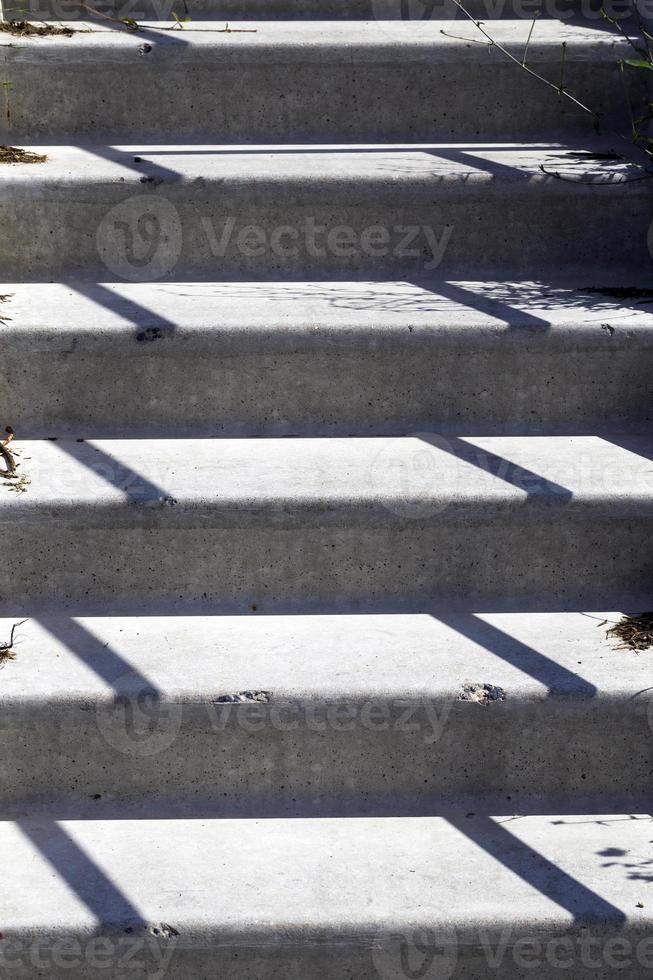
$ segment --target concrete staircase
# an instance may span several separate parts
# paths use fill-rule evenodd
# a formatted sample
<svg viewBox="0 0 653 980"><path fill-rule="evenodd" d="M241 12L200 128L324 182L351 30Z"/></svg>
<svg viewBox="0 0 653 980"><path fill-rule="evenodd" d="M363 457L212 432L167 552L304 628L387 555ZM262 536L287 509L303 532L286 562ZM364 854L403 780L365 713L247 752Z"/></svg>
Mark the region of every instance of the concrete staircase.
<svg viewBox="0 0 653 980"><path fill-rule="evenodd" d="M110 19L82 23L75 9L45 0L33 16L72 18L72 37L0 38L1 140L47 156L44 163L0 165L0 422L13 426L26 492L0 481L0 642L17 622L15 654L0 673L0 976L88 980L457 980L643 977L653 975L651 780L653 757L650 655L615 649L606 625L651 607L653 487L650 187L613 130L626 128L618 62L630 49L588 9L567 21L538 19L528 47L528 61L558 84L563 40L565 83L604 117L601 134L590 117L480 43L475 27L443 3L413 22L399 0L202 0L183 30L149 22L133 33ZM491 33L521 59L531 26L514 2L494 10ZM171 12L148 0L138 9L103 5L112 16L159 18ZM490 20L480 0L469 8Z"/></svg>

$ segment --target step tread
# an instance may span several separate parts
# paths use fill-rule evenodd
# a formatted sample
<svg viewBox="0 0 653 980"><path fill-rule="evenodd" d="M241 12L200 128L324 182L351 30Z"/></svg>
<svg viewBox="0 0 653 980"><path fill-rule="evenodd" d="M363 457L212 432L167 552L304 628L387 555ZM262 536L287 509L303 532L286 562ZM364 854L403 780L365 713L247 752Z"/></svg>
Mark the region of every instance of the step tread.
<svg viewBox="0 0 653 980"><path fill-rule="evenodd" d="M477 62L499 64L508 61L498 50L489 51L481 32L461 17L449 22L440 20L412 21L355 20L293 21L255 20L229 22L230 32L225 32L225 21L203 21L201 26L190 24L182 30L171 30L170 22L140 21L141 29L137 32L102 27L96 22L69 22L78 33L74 37L22 38L12 47L0 43L0 62L8 65L36 61L40 64L91 64L99 57L133 63L134 52L145 42L152 46L143 65L158 65L160 56L168 64L219 58L221 66L254 60L257 64L296 63L309 59L311 63L392 62L405 63L407 58L431 63ZM627 39L616 33L584 25L573 25L542 19L536 23L531 35L532 21L522 18L493 21L490 32L496 41L521 59L528 42L528 63L548 62L559 56L562 42L566 44L566 61L617 62L631 52Z"/></svg>
<svg viewBox="0 0 653 980"><path fill-rule="evenodd" d="M487 508L525 517L550 505L591 516L651 516L653 501L653 439L648 436L609 435L577 436L448 436L422 432L405 437L343 438L47 440L15 441L20 468L32 481L26 493L10 492L9 482L0 487L0 522L65 520L84 525L152 522L169 526L187 522L207 526L213 521L254 520L289 522L369 519L384 522L453 519L457 512L479 511L487 521Z"/></svg>
<svg viewBox="0 0 653 980"><path fill-rule="evenodd" d="M3 337L13 352L67 352L71 357L101 353L148 357L196 351L236 353L279 351L307 353L365 347L376 350L385 345L426 348L488 347L496 350L525 345L529 350L580 347L587 349L649 349L653 344L653 290L648 300L634 289L631 298L609 293L609 271L593 270L586 283L556 285L550 282L382 282L284 282L28 283L2 283L2 293L8 297L0 308ZM605 292L591 292L593 282Z"/></svg>
<svg viewBox="0 0 653 980"><path fill-rule="evenodd" d="M163 923L177 930L180 948L195 943L295 945L312 940L369 946L395 929L425 927L455 931L457 941L478 947L481 943L477 930L538 929L546 935L596 927L604 937L614 927L642 935L653 926L645 870L650 860L651 817L622 813L495 817L455 810L445 816L418 818L303 819L52 820L44 816L0 823L0 865L11 870L12 887L0 892L0 912L5 936L97 934L98 925L146 929Z"/></svg>
<svg viewBox="0 0 653 980"><path fill-rule="evenodd" d="M435 187L461 189L477 183L484 185L484 191L510 183L511 192L546 188L547 193L597 195L618 194L648 195L647 181L629 179L642 173L627 161L594 160L590 155L610 150L604 140L566 144L500 143L343 144L297 145L144 144L116 145L82 142L66 145L25 145L29 149L48 156L43 164L12 165L3 169L0 201L70 199L80 204L80 192L123 200L130 192L153 193L172 199L183 198L185 203L205 199L211 185L219 185L223 192L240 189L251 206L258 187L273 187L279 183L294 184L295 195L305 188L312 203L335 187L368 184L370 195L377 195L379 184L391 190L394 202L401 184L417 190L420 186L430 195ZM618 151L629 153L627 144Z"/></svg>
<svg viewBox="0 0 653 980"><path fill-rule="evenodd" d="M89 616L40 613L16 629L16 659L6 664L2 676L2 706L30 706L41 711L90 699L101 702L149 685L163 701L210 703L223 696L260 691L268 692L271 702L300 699L357 702L369 698L457 700L465 683L491 683L504 689L511 702L542 701L553 694L596 702L622 700L626 710L639 708L649 666L646 658L621 649L605 635L610 623L619 622L622 612L453 612L436 608L430 614L187 616ZM9 637L14 618L0 620L0 638Z"/></svg>

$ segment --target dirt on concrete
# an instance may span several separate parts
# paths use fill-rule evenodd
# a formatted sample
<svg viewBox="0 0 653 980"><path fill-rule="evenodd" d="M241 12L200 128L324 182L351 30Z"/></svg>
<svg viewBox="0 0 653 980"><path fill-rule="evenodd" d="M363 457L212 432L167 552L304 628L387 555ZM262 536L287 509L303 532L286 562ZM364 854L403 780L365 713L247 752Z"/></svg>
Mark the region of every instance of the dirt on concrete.
<svg viewBox="0 0 653 980"><path fill-rule="evenodd" d="M0 164L5 163L42 163L47 160L47 156L12 146L0 145Z"/></svg>
<svg viewBox="0 0 653 980"><path fill-rule="evenodd" d="M629 649L637 651L647 650L653 647L653 612L646 612L636 616L624 616L621 621L607 630L607 635L621 641L616 649Z"/></svg>
<svg viewBox="0 0 653 980"><path fill-rule="evenodd" d="M75 32L72 28L46 24L37 24L27 21L4 21L0 23L0 32L19 37L38 37L59 36L72 37Z"/></svg>

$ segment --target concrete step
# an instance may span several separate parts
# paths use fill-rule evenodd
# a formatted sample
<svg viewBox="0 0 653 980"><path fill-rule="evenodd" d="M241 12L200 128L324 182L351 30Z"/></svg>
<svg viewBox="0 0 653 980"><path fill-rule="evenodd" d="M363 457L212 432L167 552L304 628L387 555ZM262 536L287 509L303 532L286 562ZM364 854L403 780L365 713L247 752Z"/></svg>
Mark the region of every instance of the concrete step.
<svg viewBox="0 0 653 980"><path fill-rule="evenodd" d="M333 0L96 0L91 6L98 12L93 23L101 26L106 17L128 17L137 21L174 21L173 12L181 18L191 18L185 25L186 31L197 21L237 21L241 20L286 21L365 20L394 21L395 37L401 37L405 26L412 30L412 22L459 20L464 23L467 19L454 0ZM521 19L531 22L535 16L559 20L564 24L584 21L600 29L607 27L600 14L601 0L576 0L566 3L561 0L464 0L464 7L476 17L486 20L505 18ZM33 19L59 20L73 23L89 19L89 10L77 0L31 0L21 7L8 1L4 11L8 19L22 19L27 15ZM624 4L608 0L606 10L624 26L631 26L632 14ZM645 2L637 4L645 14Z"/></svg>
<svg viewBox="0 0 653 980"><path fill-rule="evenodd" d="M651 258L648 243L651 206L648 184L634 165L593 159L598 145L501 145L459 144L249 147L140 144L129 146L88 145L39 147L49 157L45 163L8 166L0 186L0 273L6 282L82 278L140 281L195 279L380 278L423 276L456 279L485 278L496 280L560 277L561 269L580 287L593 280L597 269L610 268L612 279L629 285L638 274L649 273Z"/></svg>
<svg viewBox="0 0 653 980"><path fill-rule="evenodd" d="M90 139L224 142L445 141L486 139L561 140L565 134L592 138L596 119L510 62L496 47L489 47L474 24L451 23L455 30L444 33L440 21L401 23L399 33L394 22L258 22L232 23L228 34L222 21L176 31L167 24L150 23L137 32L86 24L72 37L22 38L0 46L0 61L7 111L0 113L0 138L3 142ZM632 104L644 104L646 94L638 72L621 73L620 61L633 53L626 39L615 32L545 20L534 27L528 49L529 64L559 86L564 47L564 85L601 117L605 133L620 132L628 144L631 122L624 104L624 85L632 87ZM492 26L496 40L521 60L533 25L527 20L506 20Z"/></svg>
<svg viewBox="0 0 653 980"><path fill-rule="evenodd" d="M650 817L621 811L514 816L456 809L426 818L266 820L192 819L102 819L61 819L45 814L0 823L0 858L13 883L0 894L4 953L0 975L13 978L19 975L94 980L104 968L120 980L135 975L134 961L141 967L141 975L172 980L218 976L227 980L344 977L390 980L427 968L424 976L465 979L494 977L551 979L561 969L584 979L619 975L634 980L651 971L651 922L646 873L650 858Z"/></svg>
<svg viewBox="0 0 653 980"><path fill-rule="evenodd" d="M594 292L539 282L258 282L242 283L143 283L3 284L0 289L9 298L0 308L4 346L0 369L0 420L13 423L22 436L200 436L397 434L446 426L448 431L591 432L600 427L646 425L651 413L649 356L653 346L653 315L638 289ZM610 274L595 270L583 285L606 284Z"/></svg>
<svg viewBox="0 0 653 980"><path fill-rule="evenodd" d="M463 595L533 597L562 604L582 595L586 598L650 589L653 566L647 540L653 526L653 445L650 438L619 435L582 437L459 437L426 432L408 438L220 440L106 440L17 443L22 473L32 478L24 493L11 492L11 482L0 488L0 519L3 553L12 558L0 567L0 596L10 615L17 604L54 604L84 600L99 603L189 602L198 608L218 602L239 613L255 606L265 612L296 606L323 608L332 603L413 608L440 597L456 602Z"/></svg>
<svg viewBox="0 0 653 980"><path fill-rule="evenodd" d="M421 615L169 616L102 617L40 613L17 628L16 658L3 669L0 722L0 803L71 802L94 799L137 802L197 800L247 815L268 812L373 812L389 807L427 811L447 796L509 798L513 807L554 795L571 799L647 794L653 765L652 712L649 659L619 649L606 636L606 624L619 621L622 612L454 613L436 608ZM9 637L14 620L0 620L0 638Z"/></svg>

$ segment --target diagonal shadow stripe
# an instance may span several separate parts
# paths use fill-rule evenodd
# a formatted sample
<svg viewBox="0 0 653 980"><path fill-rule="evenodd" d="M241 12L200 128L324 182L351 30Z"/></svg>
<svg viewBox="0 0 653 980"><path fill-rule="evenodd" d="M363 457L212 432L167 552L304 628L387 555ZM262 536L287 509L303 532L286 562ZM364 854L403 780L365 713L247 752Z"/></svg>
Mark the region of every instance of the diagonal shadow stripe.
<svg viewBox="0 0 653 980"><path fill-rule="evenodd" d="M100 448L93 442L79 442L64 441L56 443L57 449L68 454L78 463L86 467L92 472L123 493L130 503L148 503L168 500L168 494L162 487Z"/></svg>
<svg viewBox="0 0 653 980"><path fill-rule="evenodd" d="M120 682L127 674L134 685L138 684L139 694L159 697L161 692L157 686L116 651L97 637L77 620L67 616L41 614L33 618L41 627L58 640L72 653L99 677L114 689L118 695L123 693Z"/></svg>
<svg viewBox="0 0 653 980"><path fill-rule="evenodd" d="M556 499L561 503L568 503L574 496L569 489L545 477L488 450L479 448L458 437L452 436L443 437L428 433L418 433L416 437L455 457L473 465L495 477L500 479L526 493L528 499L539 497L546 499Z"/></svg>
<svg viewBox="0 0 653 980"><path fill-rule="evenodd" d="M103 284L91 282L70 281L66 286L132 323L136 330L136 340L146 339L147 330L154 330L159 331L161 335L168 336L176 331L177 324L159 313L153 311Z"/></svg>
<svg viewBox="0 0 653 980"><path fill-rule="evenodd" d="M504 320L510 329L519 330L527 330L532 334L535 330L539 333L545 333L550 330L550 322L543 317L534 314L525 309L516 309L510 306L505 300L501 300L494 294L487 295L479 291L478 293L464 287L459 282L445 281L440 281L432 283L416 279L410 281L467 308L477 310L482 313L491 315ZM520 326L514 326L517 320Z"/></svg>
<svg viewBox="0 0 653 980"><path fill-rule="evenodd" d="M49 822L46 828L31 825L27 820L20 820L17 824L23 834L35 845L57 874L95 916L99 924L114 927L145 927L146 922L140 913L124 894L82 848L69 835L58 822Z"/></svg>
<svg viewBox="0 0 653 980"><path fill-rule="evenodd" d="M458 830L501 864L529 885L567 911L577 923L585 925L597 924L623 925L627 919L624 912L581 883L543 855L515 837L502 825L497 823L487 816L476 816L472 818L448 816L448 821Z"/></svg>
<svg viewBox="0 0 653 980"><path fill-rule="evenodd" d="M473 614L450 614L438 612L437 619L449 627L530 676L547 687L551 695L570 695L584 699L591 699L599 693L594 685L527 644Z"/></svg>

